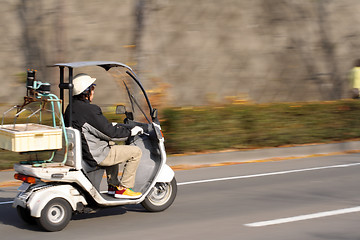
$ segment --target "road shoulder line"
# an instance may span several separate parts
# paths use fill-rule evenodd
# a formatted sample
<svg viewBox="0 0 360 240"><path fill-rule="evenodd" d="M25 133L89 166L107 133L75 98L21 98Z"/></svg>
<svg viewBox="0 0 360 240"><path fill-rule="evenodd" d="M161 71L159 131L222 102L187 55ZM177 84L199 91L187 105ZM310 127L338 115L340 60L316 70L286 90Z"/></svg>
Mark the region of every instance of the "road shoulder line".
<svg viewBox="0 0 360 240"><path fill-rule="evenodd" d="M283 218L265 221L244 224L244 226L251 227L262 227L280 224L295 222L299 221L308 220L325 217L338 215L351 213L360 212L360 206L349 208L348 208L329 211L315 213L311 214L295 216L293 217Z"/></svg>

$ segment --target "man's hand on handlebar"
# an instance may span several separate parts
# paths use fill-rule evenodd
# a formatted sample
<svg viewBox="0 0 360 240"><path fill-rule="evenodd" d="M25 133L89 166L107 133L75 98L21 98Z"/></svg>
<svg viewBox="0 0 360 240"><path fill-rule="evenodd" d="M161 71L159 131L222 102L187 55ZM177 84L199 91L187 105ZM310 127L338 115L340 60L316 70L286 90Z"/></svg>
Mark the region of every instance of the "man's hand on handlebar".
<svg viewBox="0 0 360 240"><path fill-rule="evenodd" d="M141 134L145 133L144 132L143 128L139 127L140 126L135 126L135 127L131 129L131 136L135 136Z"/></svg>

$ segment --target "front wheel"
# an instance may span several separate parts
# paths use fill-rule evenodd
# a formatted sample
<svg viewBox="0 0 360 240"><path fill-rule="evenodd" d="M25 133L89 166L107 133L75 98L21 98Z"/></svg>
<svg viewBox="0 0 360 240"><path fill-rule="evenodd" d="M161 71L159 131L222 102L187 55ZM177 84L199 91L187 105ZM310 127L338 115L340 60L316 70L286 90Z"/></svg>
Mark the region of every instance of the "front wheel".
<svg viewBox="0 0 360 240"><path fill-rule="evenodd" d="M52 232L55 231L59 231L66 227L70 220L72 216L72 209L69 203L65 199L61 198L55 198L50 201L47 204L42 211L41 214L40 218L36 218L37 222L44 230Z"/></svg>
<svg viewBox="0 0 360 240"><path fill-rule="evenodd" d="M156 183L155 185L149 194L144 200L141 204L147 210L151 212L157 212L162 211L166 209L172 204L175 199L177 192L177 185L175 177L174 177L172 181L168 183Z"/></svg>

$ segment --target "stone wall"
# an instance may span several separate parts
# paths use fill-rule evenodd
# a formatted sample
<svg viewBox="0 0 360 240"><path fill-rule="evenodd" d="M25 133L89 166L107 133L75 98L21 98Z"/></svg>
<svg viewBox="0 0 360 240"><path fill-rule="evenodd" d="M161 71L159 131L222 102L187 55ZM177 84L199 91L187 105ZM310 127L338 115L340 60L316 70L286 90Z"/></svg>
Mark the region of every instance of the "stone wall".
<svg viewBox="0 0 360 240"><path fill-rule="evenodd" d="M346 77L355 59L359 58L358 50L360 31L357 27L360 21L360 2L356 0L305 0L301 1L291 0L196 0L101 0L2 0L0 37L0 76L2 87L0 91L0 103L17 102L25 92L23 85L24 73L27 68L37 68L40 80L57 83L57 69L45 67L57 62L92 60L107 60L124 62L134 68L139 74L146 88L151 90L152 97L160 104L177 106L222 103L232 101L270 102L328 100L348 97L349 85ZM101 90L97 92L97 104L112 104L117 100L108 94L116 84L110 80L103 80ZM99 78L103 78L101 74L96 72Z"/></svg>

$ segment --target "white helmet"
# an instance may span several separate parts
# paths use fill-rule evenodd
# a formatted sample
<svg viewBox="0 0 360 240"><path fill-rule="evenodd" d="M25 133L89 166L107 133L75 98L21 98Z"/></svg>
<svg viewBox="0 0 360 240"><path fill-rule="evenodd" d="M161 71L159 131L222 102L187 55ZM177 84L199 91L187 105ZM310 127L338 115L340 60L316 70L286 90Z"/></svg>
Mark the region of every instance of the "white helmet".
<svg viewBox="0 0 360 240"><path fill-rule="evenodd" d="M79 73L81 74L78 74L74 77L73 82L74 87L73 90L73 95L78 95L85 91L88 88L95 82L96 78L92 78L88 75L83 73Z"/></svg>

